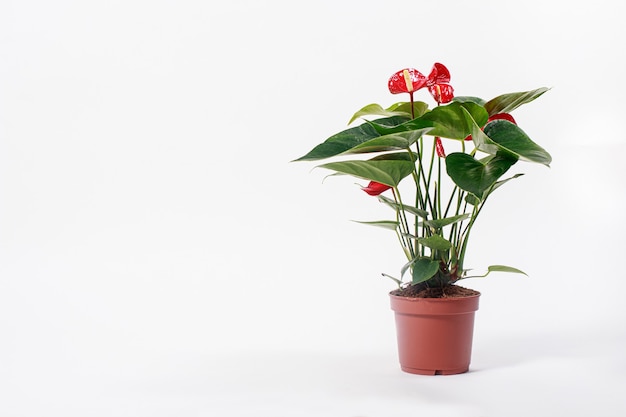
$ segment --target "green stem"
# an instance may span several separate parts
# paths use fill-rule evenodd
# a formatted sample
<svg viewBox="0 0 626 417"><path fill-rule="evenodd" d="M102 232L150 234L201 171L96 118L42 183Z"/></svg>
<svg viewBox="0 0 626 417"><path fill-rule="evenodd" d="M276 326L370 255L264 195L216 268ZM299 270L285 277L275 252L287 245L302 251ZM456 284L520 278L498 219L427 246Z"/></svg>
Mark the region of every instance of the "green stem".
<svg viewBox="0 0 626 417"><path fill-rule="evenodd" d="M399 191L397 187L393 187L392 192L394 199L399 208L396 212L397 220L400 223L402 232L399 236L401 239L401 243L404 248L406 248L405 252L406 254L407 250L411 257L407 256L410 262L415 256L415 252L412 240L409 236L410 235L408 223Z"/></svg>
<svg viewBox="0 0 626 417"><path fill-rule="evenodd" d="M454 199L454 197L458 189L458 186L455 185L450 195L450 197L447 204L446 209L442 217L443 218L444 218L448 217L448 213L452 204L452 202Z"/></svg>
<svg viewBox="0 0 626 417"><path fill-rule="evenodd" d="M489 196L490 192L487 192L486 196L478 206L474 206L473 210L472 215L469 222L466 226L464 231L461 233L460 238L463 243L459 256L459 268L461 269L461 273L463 272L462 270L463 262L469 238L470 233L475 222L478 216L481 212Z"/></svg>
<svg viewBox="0 0 626 417"><path fill-rule="evenodd" d="M441 159L439 156L437 159L438 162L437 167L438 170L437 175L436 189L437 191L437 197L436 201L438 213L440 217L441 218L445 218L445 216L446 215L442 216L441 197L441 173L442 175Z"/></svg>
<svg viewBox="0 0 626 417"><path fill-rule="evenodd" d="M429 208L431 215L435 215L433 214L434 209L433 204L430 198L430 192L429 194L430 187L427 181L426 175L423 168L422 159L423 155L422 154L421 149L423 149L423 139L421 136L418 143L416 140L416 146L418 157L419 162L418 167L418 183L420 177L425 188L425 198L422 203L421 209L428 211ZM417 189L420 190L419 182L417 185ZM431 162L431 170L432 168L432 160Z"/></svg>
<svg viewBox="0 0 626 417"><path fill-rule="evenodd" d="M427 180L425 184L426 189L430 191L430 187L434 163L434 159L436 154L436 140L437 139L433 140L433 144ZM437 202L437 187L435 186L435 190L434 202L430 202L431 212L432 218L435 219L439 218L438 215L439 213L436 212Z"/></svg>

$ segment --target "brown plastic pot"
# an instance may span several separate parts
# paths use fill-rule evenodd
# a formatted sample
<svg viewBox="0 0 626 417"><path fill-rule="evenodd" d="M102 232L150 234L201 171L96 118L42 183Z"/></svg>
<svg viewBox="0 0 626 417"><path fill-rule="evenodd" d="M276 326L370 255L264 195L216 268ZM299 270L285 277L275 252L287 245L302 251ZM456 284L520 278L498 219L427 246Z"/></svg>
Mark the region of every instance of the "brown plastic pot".
<svg viewBox="0 0 626 417"><path fill-rule="evenodd" d="M475 312L478 308L480 294L466 297L434 298L417 298L403 297L391 294L391 307L395 314L399 359L402 371L409 373L427 375L450 375L468 372L471 358Z"/></svg>

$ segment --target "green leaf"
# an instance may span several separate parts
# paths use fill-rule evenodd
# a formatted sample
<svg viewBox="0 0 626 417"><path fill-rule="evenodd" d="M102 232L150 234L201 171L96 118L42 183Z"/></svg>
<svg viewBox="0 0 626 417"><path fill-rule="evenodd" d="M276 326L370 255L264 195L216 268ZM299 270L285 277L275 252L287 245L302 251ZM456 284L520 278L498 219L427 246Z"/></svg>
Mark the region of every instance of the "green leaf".
<svg viewBox="0 0 626 417"><path fill-rule="evenodd" d="M430 121L417 118L415 119L406 121L396 124L391 124L389 119L381 119L367 122L370 125L382 136L395 133L412 131L417 130L421 130L429 128L433 128L434 124ZM380 123L381 120L385 123Z"/></svg>
<svg viewBox="0 0 626 417"><path fill-rule="evenodd" d="M400 160L374 160L358 161L347 161L333 162L317 166L360 178L381 183L392 187L396 187L402 179L409 175L414 171L415 167L414 163L410 161Z"/></svg>
<svg viewBox="0 0 626 417"><path fill-rule="evenodd" d="M315 147L305 155L294 161L307 161L324 159L341 154L348 151L354 147L377 137L381 136L370 122L340 132L330 137L325 141ZM401 117L391 117L377 120L378 125L390 127L406 122L407 118Z"/></svg>
<svg viewBox="0 0 626 417"><path fill-rule="evenodd" d="M388 278L392 280L400 287L402 285L402 281L394 277L384 273L382 273L382 276Z"/></svg>
<svg viewBox="0 0 626 417"><path fill-rule="evenodd" d="M394 133L378 137L358 145L345 152L346 154L350 153L366 153L387 151L396 150L407 149L417 141L423 134L428 132L432 128L425 128L416 130Z"/></svg>
<svg viewBox="0 0 626 417"><path fill-rule="evenodd" d="M347 124L350 124L357 119L364 116L373 115L380 115L389 117L398 115L397 113L386 111L381 105L374 103L365 106L356 112L351 118Z"/></svg>
<svg viewBox="0 0 626 417"><path fill-rule="evenodd" d="M444 106L439 106L424 114L420 119L429 121L433 123L434 127L429 133L429 135L442 137L460 140L464 140L468 135L472 134L472 128L473 124L483 125L487 122L488 116L487 111L481 106L470 101L464 102L454 102L454 101Z"/></svg>
<svg viewBox="0 0 626 417"><path fill-rule="evenodd" d="M471 102L479 105L484 107L484 106L486 102L484 99L478 97L468 96L456 96L458 97L454 97L453 101L462 103Z"/></svg>
<svg viewBox="0 0 626 417"><path fill-rule="evenodd" d="M501 95L487 102L484 106L490 116L501 113L509 113L524 104L531 102L550 89L543 87L541 88L525 92L510 93Z"/></svg>
<svg viewBox="0 0 626 417"><path fill-rule="evenodd" d="M401 116L411 118L411 114L410 103L406 102L401 102L393 105L386 109L384 109L378 104L370 104L365 106L354 114L348 123L349 124L353 123L356 119L370 115L377 115L390 117L393 116ZM414 113L416 117L422 114L427 110L428 106L425 102L414 102Z"/></svg>
<svg viewBox="0 0 626 417"><path fill-rule="evenodd" d="M445 218L428 220L424 221L423 223L435 229L439 229L444 227L464 220L470 217L470 215L466 213L467 214L463 214Z"/></svg>
<svg viewBox="0 0 626 417"><path fill-rule="evenodd" d="M383 228L395 231L398 227L399 223L396 221L391 221L383 220L381 221L354 221L354 222L366 225L374 226Z"/></svg>
<svg viewBox="0 0 626 417"><path fill-rule="evenodd" d="M411 102L399 102L392 105L386 109L387 111L404 113L410 117L411 115ZM425 113L428 109L428 104L424 102L418 101L413 101L413 116L418 117Z"/></svg>
<svg viewBox="0 0 626 417"><path fill-rule="evenodd" d="M522 173L518 173L507 179L498 181L489 189L483 195L481 199L478 198L472 194L466 194L465 200L468 204L475 205L480 204L480 201L483 200L494 191L501 186L511 180L525 175Z"/></svg>
<svg viewBox="0 0 626 417"><path fill-rule="evenodd" d="M465 197L465 201L469 204L476 206L476 205L480 204L481 201L482 200L470 193L467 193Z"/></svg>
<svg viewBox="0 0 626 417"><path fill-rule="evenodd" d="M470 278L484 278L492 272L499 272L516 273L520 274L527 275L526 273L516 268L511 267L502 265L492 265L488 267L487 272L483 275L463 276L463 279ZM463 272L467 272L470 270L466 270Z"/></svg>
<svg viewBox="0 0 626 417"><path fill-rule="evenodd" d="M423 238L418 238L418 242L423 245L431 249L439 251L445 251L450 249L452 245L451 242L439 235L436 234L429 237Z"/></svg>
<svg viewBox="0 0 626 417"><path fill-rule="evenodd" d="M489 193L490 194L498 188L509 181L520 177L524 175L523 173L518 173L509 178L499 181L498 180L490 190Z"/></svg>
<svg viewBox="0 0 626 417"><path fill-rule="evenodd" d="M506 120L494 120L486 125L484 129L484 134L494 143L509 153L511 153L523 160L542 164L549 166L552 159L549 153L530 139L518 126Z"/></svg>
<svg viewBox="0 0 626 417"><path fill-rule="evenodd" d="M388 205L396 210L402 210L426 219L428 218L428 212L424 210L411 206L401 205L393 200L379 194L378 198L380 201Z"/></svg>
<svg viewBox="0 0 626 417"><path fill-rule="evenodd" d="M501 272L516 273L520 274L527 275L526 273L516 268L511 267L502 265L492 265L488 267L488 273L491 272Z"/></svg>
<svg viewBox="0 0 626 417"><path fill-rule="evenodd" d="M405 151L406 152L398 152L381 154L374 157L370 159L371 161L382 160L395 160L408 161L412 163L417 160L417 156L414 152L410 153Z"/></svg>
<svg viewBox="0 0 626 417"><path fill-rule="evenodd" d="M496 183L496 181L517 161L508 157L495 156L486 163L477 160L470 155L460 152L449 154L446 158L446 170L449 176L459 188L471 193L478 198L482 199L485 192Z"/></svg>
<svg viewBox="0 0 626 417"><path fill-rule="evenodd" d="M412 269L412 283L417 284L426 281L431 278L436 274L439 269L439 262L428 258L417 258L413 264Z"/></svg>

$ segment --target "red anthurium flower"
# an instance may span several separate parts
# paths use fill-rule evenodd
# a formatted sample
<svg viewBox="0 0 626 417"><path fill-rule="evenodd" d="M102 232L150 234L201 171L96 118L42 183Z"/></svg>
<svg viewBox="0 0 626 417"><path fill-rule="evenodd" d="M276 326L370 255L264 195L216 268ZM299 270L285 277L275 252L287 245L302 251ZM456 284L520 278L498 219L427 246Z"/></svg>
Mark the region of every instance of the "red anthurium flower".
<svg viewBox="0 0 626 417"><path fill-rule="evenodd" d="M372 196L377 196L381 194L383 192L391 188L390 186L373 181L371 181L368 185L367 187L363 187L362 190L366 192L368 194Z"/></svg>
<svg viewBox="0 0 626 417"><path fill-rule="evenodd" d="M453 87L449 84L450 78L450 74L447 68L443 64L435 63L427 79L426 85L430 93L439 104L450 102L453 98Z"/></svg>
<svg viewBox="0 0 626 417"><path fill-rule="evenodd" d="M517 125L516 121L515 120L511 114L507 113L498 113L500 114L496 114L489 117L487 123L488 123L494 120L506 120L512 123ZM472 136L470 135L465 138L466 141L471 140L472 140Z"/></svg>
<svg viewBox="0 0 626 417"><path fill-rule="evenodd" d="M414 92L426 86L430 93L437 102L439 104L450 102L454 98L453 87L449 84L450 78L450 74L447 68L443 64L435 63L428 77L426 77L417 70L410 68L404 69L393 74L388 81L388 85L389 89L392 94L407 93L411 94L411 103L412 101Z"/></svg>
<svg viewBox="0 0 626 417"><path fill-rule="evenodd" d="M436 84L427 88L433 97L437 102L437 103L442 104L449 103L454 97L453 91L454 91L452 86L448 84Z"/></svg>
<svg viewBox="0 0 626 417"><path fill-rule="evenodd" d="M391 76L388 82L389 91L393 94L406 93L412 93L424 87L427 81L426 77L418 71L412 68L408 68L397 72Z"/></svg>
<svg viewBox="0 0 626 417"><path fill-rule="evenodd" d="M437 155L441 158L445 158L446 156L441 139L438 137L435 138L435 143Z"/></svg>
<svg viewBox="0 0 626 417"><path fill-rule="evenodd" d="M436 84L446 84L450 82L451 77L448 69L443 64L439 63L435 63L429 75L427 84L428 86Z"/></svg>

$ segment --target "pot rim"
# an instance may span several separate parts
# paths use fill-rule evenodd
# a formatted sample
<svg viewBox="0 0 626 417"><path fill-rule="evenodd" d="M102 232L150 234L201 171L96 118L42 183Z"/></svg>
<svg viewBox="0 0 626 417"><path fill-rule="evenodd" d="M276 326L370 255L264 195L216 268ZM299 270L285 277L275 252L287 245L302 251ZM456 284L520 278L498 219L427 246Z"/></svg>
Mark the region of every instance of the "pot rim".
<svg viewBox="0 0 626 417"><path fill-rule="evenodd" d="M480 293L474 295L458 297L434 298L428 298L408 297L390 294L391 309L397 313L404 314L464 314L473 312L478 310Z"/></svg>

